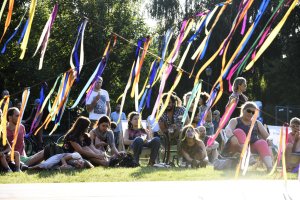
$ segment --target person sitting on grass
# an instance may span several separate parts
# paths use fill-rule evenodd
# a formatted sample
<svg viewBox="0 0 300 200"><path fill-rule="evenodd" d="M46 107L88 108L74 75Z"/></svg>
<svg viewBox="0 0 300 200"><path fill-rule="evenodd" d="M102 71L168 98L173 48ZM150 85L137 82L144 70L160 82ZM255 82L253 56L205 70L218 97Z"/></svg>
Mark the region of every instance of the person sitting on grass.
<svg viewBox="0 0 300 200"><path fill-rule="evenodd" d="M17 172L21 172L20 165L20 156L19 152L15 151L14 152L14 161L11 161L11 147L7 140L6 145L3 145L2 141L2 137L0 137L0 168L2 168L2 171L9 172L13 172L11 171ZM9 165L13 166L13 170Z"/></svg>
<svg viewBox="0 0 300 200"><path fill-rule="evenodd" d="M182 132L183 138L180 145L180 151L185 161L189 164L194 168L201 167L205 167L208 163L208 159L206 149L204 144L198 137L198 135L192 125L187 125L183 128Z"/></svg>
<svg viewBox="0 0 300 200"><path fill-rule="evenodd" d="M114 134L110 128L111 121L110 120L107 116L102 116L98 121L96 127L89 132L90 137L94 146L98 149L105 152L108 150L108 146L111 150L112 155L114 155L119 156L120 154L115 145Z"/></svg>
<svg viewBox="0 0 300 200"><path fill-rule="evenodd" d="M203 142L206 147L207 154L209 159L210 163L212 163L217 159L219 154L218 151L219 143L217 141L213 141L215 142L210 146L207 146L207 143L210 137L206 135L206 128L203 126L199 126L198 128L197 126L196 132L198 129L199 137Z"/></svg>
<svg viewBox="0 0 300 200"><path fill-rule="evenodd" d="M153 166L158 155L160 147L160 141L159 137L150 138L149 130L141 128L140 119L140 114L136 112L131 112L128 117L128 129L125 130L124 139L124 144L129 146L133 150L133 154L134 160L138 165L139 163L139 159L141 152L142 154L143 147L147 147L151 148L151 152L149 161L148 166Z"/></svg>
<svg viewBox="0 0 300 200"><path fill-rule="evenodd" d="M229 138L223 150L223 156L231 156L237 153L239 154L241 153L248 133L250 129L255 111L259 109L254 102L247 102L241 106L241 113L240 117L238 117L231 119L225 129L227 137ZM260 121L256 120L251 134L250 143L251 153L258 153L260 157L266 166L267 168L267 172L271 170L273 165L272 160L272 156L267 143L266 139L268 138L269 134L265 128Z"/></svg>
<svg viewBox="0 0 300 200"><path fill-rule="evenodd" d="M76 151L77 152L84 158L88 160L93 164L97 166L108 166L109 164L108 158L106 156L105 152L95 148L89 136L86 132L88 130L89 126L91 123L89 119L83 116L81 116L77 118L75 122L71 128L66 134L63 141L63 146L64 152L72 153Z"/></svg>
<svg viewBox="0 0 300 200"><path fill-rule="evenodd" d="M297 163L291 163L291 153L299 153L300 155L300 119L295 117L290 120L290 125L292 132L291 131L288 135L287 145L286 148L286 152L287 170L290 171L291 171L300 164L300 160L299 159Z"/></svg>
<svg viewBox="0 0 300 200"><path fill-rule="evenodd" d="M31 170L50 169L61 169L59 170L68 169L74 169L92 168L94 167L91 163L83 159L79 153L76 152L72 153L67 153L57 154L53 156L41 163L37 165L28 168Z"/></svg>
<svg viewBox="0 0 300 200"><path fill-rule="evenodd" d="M6 145L3 145L3 141L2 137L3 137L2 133L0 133L0 167L4 170L2 171L8 172L12 172L12 169L10 168L8 163L12 161L10 159L11 157L11 147L7 139L6 140ZM13 164L16 172L20 172L20 155L18 151L14 151L14 159L15 161L11 164ZM0 111L0 123L1 125L2 112L1 108Z"/></svg>

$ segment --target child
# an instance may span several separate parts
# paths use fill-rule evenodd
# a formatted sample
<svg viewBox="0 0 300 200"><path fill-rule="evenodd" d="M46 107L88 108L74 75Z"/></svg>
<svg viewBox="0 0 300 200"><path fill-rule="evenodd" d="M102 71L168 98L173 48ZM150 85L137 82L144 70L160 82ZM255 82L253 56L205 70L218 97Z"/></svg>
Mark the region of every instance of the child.
<svg viewBox="0 0 300 200"><path fill-rule="evenodd" d="M288 134L288 142L286 148L286 156L287 166L287 170L290 171L299 164L299 160L295 163L291 163L292 159L291 153L300 153L300 119L295 117L290 120L290 126L292 130L293 131Z"/></svg>

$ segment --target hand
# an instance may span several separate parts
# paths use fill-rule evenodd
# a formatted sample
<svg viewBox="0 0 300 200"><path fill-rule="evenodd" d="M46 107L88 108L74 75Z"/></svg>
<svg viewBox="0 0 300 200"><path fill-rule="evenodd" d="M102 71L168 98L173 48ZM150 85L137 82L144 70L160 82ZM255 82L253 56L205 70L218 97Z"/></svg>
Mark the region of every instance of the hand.
<svg viewBox="0 0 300 200"><path fill-rule="evenodd" d="M68 167L68 165L69 164L65 163L60 166L62 167Z"/></svg>
<svg viewBox="0 0 300 200"><path fill-rule="evenodd" d="M94 101L96 101L97 102L100 98L100 94L98 92L98 95L94 97Z"/></svg>
<svg viewBox="0 0 300 200"><path fill-rule="evenodd" d="M299 139L300 135L298 131L295 135L295 142L299 140L300 138Z"/></svg>

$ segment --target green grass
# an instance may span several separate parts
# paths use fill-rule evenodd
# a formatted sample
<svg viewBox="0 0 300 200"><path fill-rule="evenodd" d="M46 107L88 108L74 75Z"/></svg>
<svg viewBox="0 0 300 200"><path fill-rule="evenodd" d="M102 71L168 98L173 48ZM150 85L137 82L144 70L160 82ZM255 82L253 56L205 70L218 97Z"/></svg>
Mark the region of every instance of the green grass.
<svg viewBox="0 0 300 200"><path fill-rule="evenodd" d="M174 168L161 168L147 167L141 166L143 167L131 168L107 168L97 167L93 169L66 171L29 171L21 173L0 174L0 183L53 183L76 182L116 182L139 181L185 181L208 180L233 180L235 172L234 170L220 171L215 171L211 165L206 168L196 169ZM277 180L282 179L279 172L271 176L267 176L266 172L262 169L256 170L249 170L245 176L240 175L239 179L262 179ZM288 179L297 179L297 174L288 173Z"/></svg>

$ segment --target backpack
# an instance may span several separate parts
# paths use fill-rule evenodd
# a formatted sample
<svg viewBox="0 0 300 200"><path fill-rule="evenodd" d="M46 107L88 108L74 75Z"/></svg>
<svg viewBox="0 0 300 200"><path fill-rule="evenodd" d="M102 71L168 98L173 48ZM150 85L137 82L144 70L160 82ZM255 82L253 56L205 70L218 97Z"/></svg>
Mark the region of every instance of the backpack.
<svg viewBox="0 0 300 200"><path fill-rule="evenodd" d="M127 153L125 154L123 154L117 157L112 157L109 162L109 166L112 167L124 167L131 168L138 167L139 165L139 164L135 162L133 156L131 154Z"/></svg>

